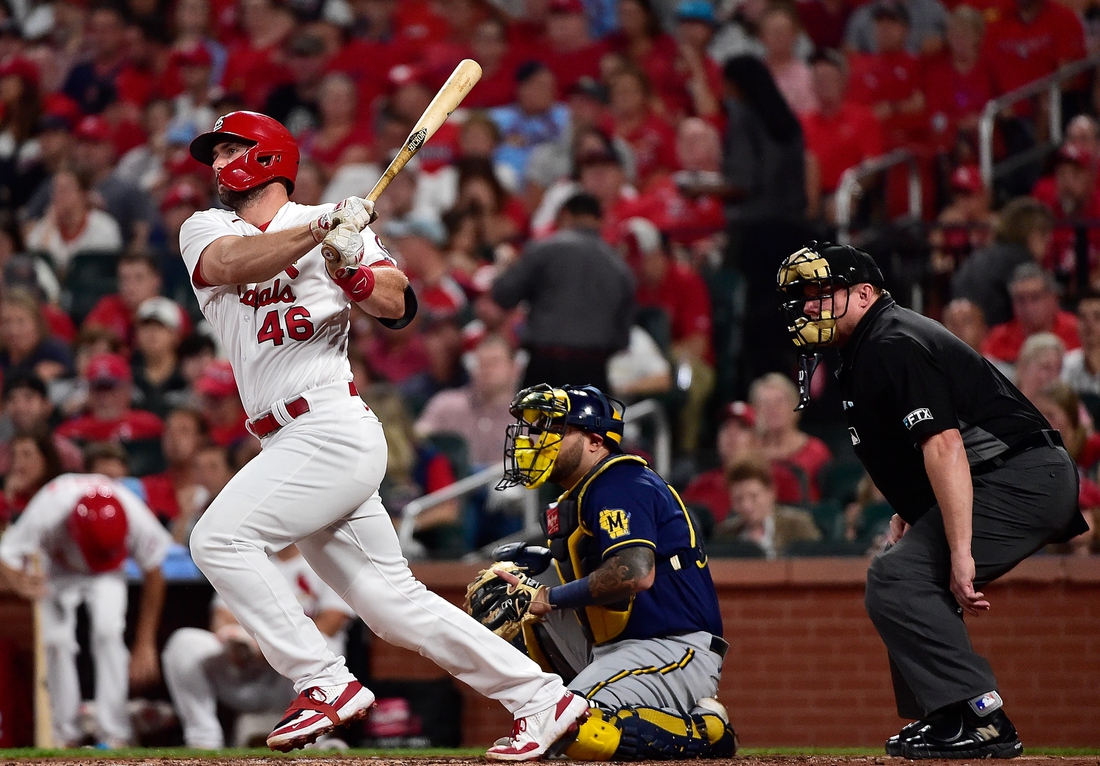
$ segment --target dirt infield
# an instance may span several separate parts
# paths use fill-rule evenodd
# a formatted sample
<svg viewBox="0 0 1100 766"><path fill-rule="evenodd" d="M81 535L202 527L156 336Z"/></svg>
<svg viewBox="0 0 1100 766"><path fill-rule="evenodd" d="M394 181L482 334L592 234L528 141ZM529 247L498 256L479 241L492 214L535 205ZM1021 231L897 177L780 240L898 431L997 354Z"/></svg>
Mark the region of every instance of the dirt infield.
<svg viewBox="0 0 1100 766"><path fill-rule="evenodd" d="M116 759L101 757L80 759L66 757L50 758L10 759L0 758L0 764L48 764L52 766L158 766L202 766L214 763L224 766L285 766L289 763L304 766L411 766L460 766L491 763L483 758L411 758L403 759L356 756L303 756L290 758L281 757L171 758L136 758ZM897 758L885 757L809 755L803 756L739 756L729 761L663 761L660 766L701 766L708 763L733 763L739 766L907 766L910 762ZM1100 756L1025 756L1012 760L1013 766L1100 766ZM922 766L962 766L971 760L942 761L930 760L920 762Z"/></svg>

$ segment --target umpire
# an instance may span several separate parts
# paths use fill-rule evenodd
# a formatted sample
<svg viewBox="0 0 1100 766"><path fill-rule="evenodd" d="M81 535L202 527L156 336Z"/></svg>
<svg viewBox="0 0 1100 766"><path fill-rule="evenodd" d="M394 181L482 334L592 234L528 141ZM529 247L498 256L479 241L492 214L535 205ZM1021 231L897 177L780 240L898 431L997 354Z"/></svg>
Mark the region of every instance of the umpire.
<svg viewBox="0 0 1100 766"><path fill-rule="evenodd" d="M804 353L802 380L808 383L821 346L840 348L839 384L854 450L896 513L890 524L890 546L871 563L866 590L866 609L888 650L899 716L916 720L886 742L886 754L917 758L1015 757L1024 751L1015 729L1004 712L991 666L971 646L962 613L978 616L990 606L980 589L1049 542L1065 539L1086 529L1077 504L1077 471L1058 434L1020 392L986 360L936 322L897 305L885 289L882 273L869 255L853 247L815 244L786 258L777 275L792 338Z"/></svg>

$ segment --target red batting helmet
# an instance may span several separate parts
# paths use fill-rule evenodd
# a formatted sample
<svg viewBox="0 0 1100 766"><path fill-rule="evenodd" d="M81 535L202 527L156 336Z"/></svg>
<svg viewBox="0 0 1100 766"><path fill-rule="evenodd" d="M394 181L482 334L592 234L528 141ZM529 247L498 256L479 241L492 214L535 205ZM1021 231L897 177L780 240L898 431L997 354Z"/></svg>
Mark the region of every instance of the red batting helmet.
<svg viewBox="0 0 1100 766"><path fill-rule="evenodd" d="M214 162L213 150L216 144L232 141L248 144L250 148L225 165L217 175L218 182L234 192L246 191L272 179L281 178L289 182L291 192L299 169L299 150L291 133L279 122L265 115L248 111L235 111L218 118L211 131L199 135L190 143L190 153L196 160L209 166Z"/></svg>
<svg viewBox="0 0 1100 766"><path fill-rule="evenodd" d="M90 570L94 573L109 571L119 567L127 556L126 538L128 529L127 516L109 486L101 484L87 489L77 502L68 522L69 533L78 546Z"/></svg>

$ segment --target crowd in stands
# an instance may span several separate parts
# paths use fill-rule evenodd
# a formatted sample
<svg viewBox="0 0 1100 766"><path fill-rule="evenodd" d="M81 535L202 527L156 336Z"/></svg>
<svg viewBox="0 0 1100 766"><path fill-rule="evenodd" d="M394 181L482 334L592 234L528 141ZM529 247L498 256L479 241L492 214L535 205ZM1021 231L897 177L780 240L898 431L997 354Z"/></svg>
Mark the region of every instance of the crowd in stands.
<svg viewBox="0 0 1100 766"><path fill-rule="evenodd" d="M877 546L889 509L851 462L825 363L813 384L811 437L794 411L794 354L775 306L774 275L780 259L813 239L835 236L838 185L845 169L892 149L907 148L917 160L925 203L914 266L883 258L889 277L923 289L923 308L1010 375L1062 433L1082 466L1082 502L1099 511L1100 307L1099 79L1087 74L1066 86L1064 141L1045 163L1022 164L991 188L977 167L979 119L986 102L1100 48L1095 7L1067 0L243 0L0 0L0 372L2 380L0 525L16 519L38 488L63 471L97 471L129 482L181 544L211 498L260 448L248 431L233 376L199 310L179 254L178 229L191 214L217 204L210 169L188 155L190 140L231 109L261 110L288 125L303 151L293 201L313 205L367 192L455 63L468 56L482 63L483 80L379 200L376 233L410 276L421 302L417 322L394 333L357 314L349 353L357 388L386 426L390 468L381 493L397 525L409 501L501 460L509 400L522 384L592 382L629 402L655 397L672 420L676 469L670 477L720 554L774 556L813 548L861 555ZM439 505L416 520L425 555L457 556L518 528L514 499L491 494ZM998 117L997 158L1047 142L1049 103L1042 97L1019 102ZM864 182L857 212L871 242L906 208L900 174ZM1091 533L1071 546L1078 552L1100 551L1100 538ZM644 432L631 447L650 455L652 434Z"/></svg>

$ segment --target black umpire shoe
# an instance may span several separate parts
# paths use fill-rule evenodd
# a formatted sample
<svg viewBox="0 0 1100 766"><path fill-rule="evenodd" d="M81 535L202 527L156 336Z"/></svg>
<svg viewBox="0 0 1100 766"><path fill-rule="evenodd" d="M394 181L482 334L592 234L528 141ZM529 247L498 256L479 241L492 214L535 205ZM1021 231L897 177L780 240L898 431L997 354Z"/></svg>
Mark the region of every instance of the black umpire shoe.
<svg viewBox="0 0 1100 766"><path fill-rule="evenodd" d="M924 724L920 729L907 739L900 741L902 756L911 759L999 758L1012 758L1022 754L1023 748L1015 728L1002 710L997 710L981 719L966 712L947 715L935 721Z"/></svg>
<svg viewBox="0 0 1100 766"><path fill-rule="evenodd" d="M926 725L928 721L918 720L905 725L898 734L892 736L885 742L885 755L899 757L904 755L902 748L902 742L917 734L920 728Z"/></svg>

